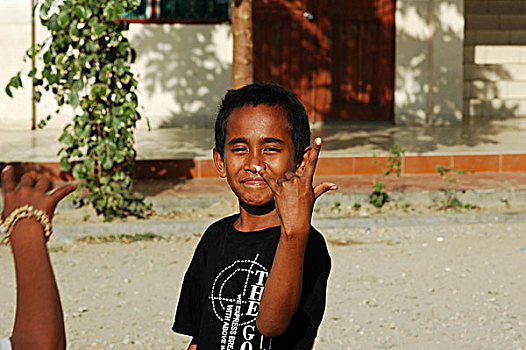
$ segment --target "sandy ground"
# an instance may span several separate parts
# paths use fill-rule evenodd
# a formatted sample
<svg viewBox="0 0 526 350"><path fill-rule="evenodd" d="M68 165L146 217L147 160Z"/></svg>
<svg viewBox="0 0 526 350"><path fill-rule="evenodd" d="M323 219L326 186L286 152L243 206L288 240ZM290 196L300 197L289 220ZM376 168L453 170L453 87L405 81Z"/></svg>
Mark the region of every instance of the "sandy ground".
<svg viewBox="0 0 526 350"><path fill-rule="evenodd" d="M314 349L526 349L526 214L516 214L512 220L500 217L491 218L489 214L482 223L429 222L417 225L392 224L386 223L363 227L322 230L328 241L333 263L328 292L328 306ZM170 241L92 244L80 243L51 245L51 256L61 292L67 326L68 349L184 349L188 341L186 337L173 334L170 329L183 275L198 239L196 235L174 237ZM8 336L13 320L15 300L13 263L9 247L0 247L0 334Z"/></svg>

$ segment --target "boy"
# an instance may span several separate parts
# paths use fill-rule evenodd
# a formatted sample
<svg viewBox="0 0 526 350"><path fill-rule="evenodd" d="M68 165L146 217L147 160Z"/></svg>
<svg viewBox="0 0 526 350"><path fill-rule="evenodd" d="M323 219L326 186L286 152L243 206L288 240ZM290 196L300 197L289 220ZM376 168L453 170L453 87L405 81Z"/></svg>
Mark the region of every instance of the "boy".
<svg viewBox="0 0 526 350"><path fill-rule="evenodd" d="M335 184L323 183L313 188L312 181L321 145L321 139L316 139L313 148L309 147L310 139L309 123L304 107L294 94L278 85L263 83L256 83L237 90L228 91L221 104L215 128L216 146L213 151L214 161L220 176L227 179L229 186L238 198L240 213L215 222L206 231L197 247L184 279L173 327L173 331L193 336L189 350L243 349L248 350L311 349L325 309L326 287L331 264L325 241L319 232L310 226L314 200L325 192L337 188Z"/></svg>

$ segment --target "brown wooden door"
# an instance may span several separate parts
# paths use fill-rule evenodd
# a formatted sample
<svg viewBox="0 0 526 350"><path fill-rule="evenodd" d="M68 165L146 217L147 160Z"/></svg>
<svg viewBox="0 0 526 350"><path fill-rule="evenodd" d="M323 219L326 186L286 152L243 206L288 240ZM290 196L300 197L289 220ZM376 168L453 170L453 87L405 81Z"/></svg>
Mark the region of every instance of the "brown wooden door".
<svg viewBox="0 0 526 350"><path fill-rule="evenodd" d="M254 0L254 48L255 80L269 81L281 84L291 89L300 96L312 121L393 121L394 53L394 0Z"/></svg>

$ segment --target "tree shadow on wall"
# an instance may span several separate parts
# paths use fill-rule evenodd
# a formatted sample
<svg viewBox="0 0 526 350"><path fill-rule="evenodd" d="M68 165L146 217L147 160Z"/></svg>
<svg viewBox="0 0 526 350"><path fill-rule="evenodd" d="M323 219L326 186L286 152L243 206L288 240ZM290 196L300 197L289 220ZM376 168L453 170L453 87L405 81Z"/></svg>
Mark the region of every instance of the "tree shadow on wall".
<svg viewBox="0 0 526 350"><path fill-rule="evenodd" d="M226 26L194 25L156 25L148 24L141 27L132 38L132 43L138 53L137 61L144 67L145 71L140 78L140 89L147 92L149 97L159 94L171 98L170 105L176 105L162 114L162 120L158 126L162 128L183 127L210 127L214 124L219 102L225 92L231 85L231 59L220 57L224 48L217 47L217 39L226 38L230 35L230 28Z"/></svg>
<svg viewBox="0 0 526 350"><path fill-rule="evenodd" d="M450 72L447 64L440 64L440 59L451 59L462 60L462 56L473 57L469 51L463 53L462 38L454 24L439 19L462 19L463 12L454 2L438 1L433 11L436 19L434 34L435 57L428 57L429 35L425 32L430 29L429 15L410 2L400 2L396 10L399 19L397 45L401 45L396 70L397 92L396 103L403 108L402 126L375 123L359 124L346 122L333 125L329 123L314 130L313 135L325 137L324 150L341 150L362 147L379 151L387 151L395 142L414 152L427 152L436 150L441 146L462 146L475 147L480 145L497 143L494 136L513 128L497 121L514 118L518 107L511 105L493 106L490 101L482 107L487 113L470 118L459 103L452 86L463 85L463 75ZM313 85L312 72L324 74L323 70L331 62L317 46L321 42L330 42L331 38L323 31L309 31L309 26L302 17L294 13L300 10L289 3L273 2L273 14L268 8L262 7L265 12L255 16L256 29L254 33L256 56L265 65L256 65L256 75L292 88L298 95L310 96L314 92L307 87ZM488 66L479 68L479 74L490 75L502 80L510 79L510 73L501 67ZM480 96L487 96L495 93L496 85L485 84L471 87L468 93ZM442 57L438 53L451 51L451 44L459 47L456 58ZM314 100L303 100L308 112L317 112ZM331 80L343 82L355 79L356 72L344 72L350 76L348 80L335 77ZM294 28L304 28L295 41L290 36ZM430 60L438 62L431 78L429 74ZM318 86L314 89L346 89L342 86ZM332 45L349 45L355 38L348 38L345 43L333 41ZM333 52L344 52L349 59L356 55L347 49ZM302 54L299 64L289 52ZM429 110L440 116L434 120L427 115ZM433 86L426 85L430 78L434 81ZM395 8L386 7L385 11L395 11ZM459 125L457 118L462 115L462 121ZM436 100L430 103L429 95ZM422 123L423 119L426 125L413 126ZM292 45L283 45L290 40ZM286 46L285 52L279 50ZM412 23L417 23L416 30Z"/></svg>
<svg viewBox="0 0 526 350"><path fill-rule="evenodd" d="M500 95L496 84L464 84L464 77L452 74L446 65L439 65L433 72L429 72L430 59L434 59L435 63L449 58L442 56L428 57L426 53L429 43L421 28L428 25L428 14L424 13L410 2L401 2L398 7L397 21L399 20L398 44L403 46L399 48L396 76L396 104L402 106L404 111L401 120L409 126L397 127L387 127L384 133L375 140L363 138L364 143L372 142L377 149L386 151L393 143L412 145L410 151L417 152L433 151L442 146L464 146L475 147L479 145L497 143L492 136L513 129L498 121L515 118L518 106L501 104L496 105L490 101L482 102L475 107L474 116L468 114L467 101L462 109L458 109L457 96L452 95L451 87L460 84L469 86L469 90L464 92L464 96L484 98ZM433 35L435 43L435 49L447 51L448 46L463 42L450 23L437 21ZM494 65L478 66L477 73L481 77L490 77L497 80L506 80L511 78L511 74L503 67ZM461 17L463 13L457 4L441 0L434 8L436 19L444 18L444 14L440 12L447 6L450 15ZM474 63L474 53L470 47L462 48L464 67ZM458 125L449 125L448 116L462 115L462 123ZM427 126L410 126L412 124L421 120L425 118ZM440 116L435 119L429 117L429 110ZM404 26L404 21L411 21L412 26ZM433 82L432 86L426 85L431 77ZM411 33L414 27L421 29ZM429 100L430 95L433 100Z"/></svg>

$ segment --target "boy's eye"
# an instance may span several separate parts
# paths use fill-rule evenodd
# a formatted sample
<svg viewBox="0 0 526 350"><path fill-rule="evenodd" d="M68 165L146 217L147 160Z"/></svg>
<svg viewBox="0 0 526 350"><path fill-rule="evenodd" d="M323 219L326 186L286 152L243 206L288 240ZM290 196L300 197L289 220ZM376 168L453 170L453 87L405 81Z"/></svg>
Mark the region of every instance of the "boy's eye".
<svg viewBox="0 0 526 350"><path fill-rule="evenodd" d="M280 152L280 149L275 147L266 147L265 150L267 152Z"/></svg>
<svg viewBox="0 0 526 350"><path fill-rule="evenodd" d="M232 150L232 152L239 153L237 152L242 152L246 151L246 148L244 147L233 147Z"/></svg>

